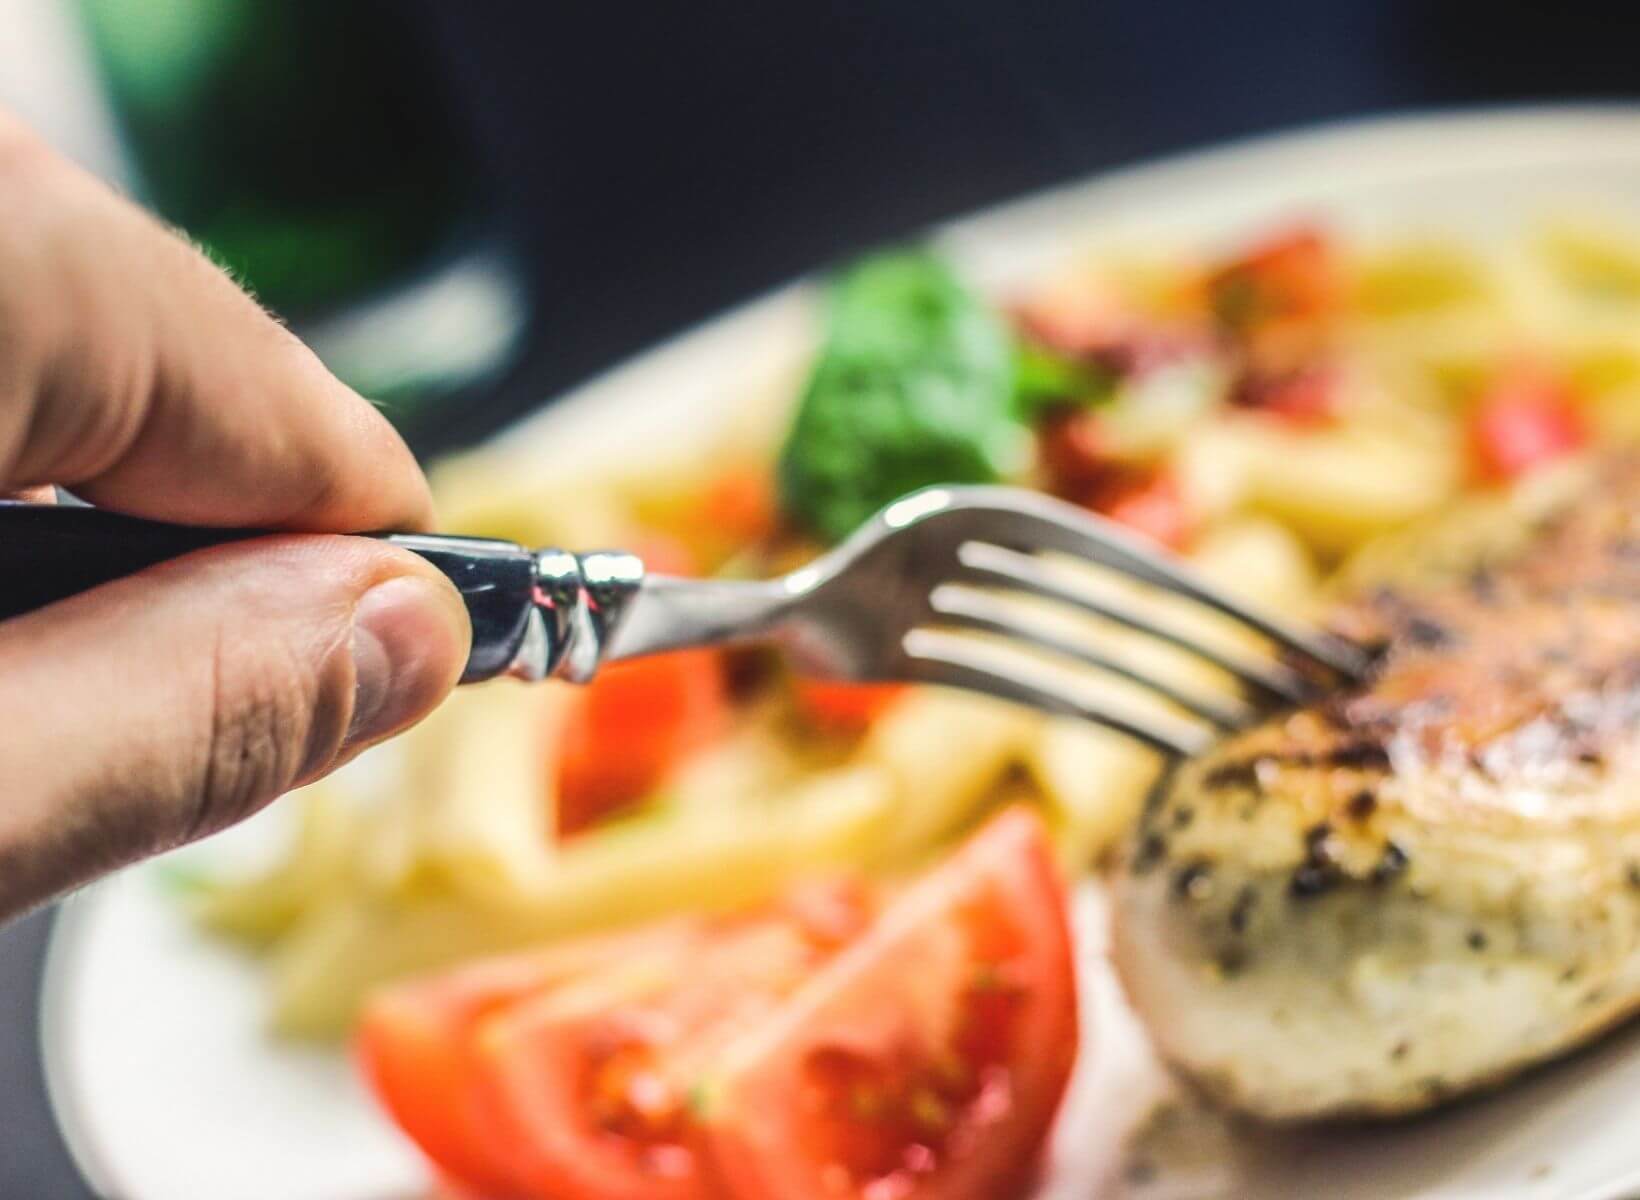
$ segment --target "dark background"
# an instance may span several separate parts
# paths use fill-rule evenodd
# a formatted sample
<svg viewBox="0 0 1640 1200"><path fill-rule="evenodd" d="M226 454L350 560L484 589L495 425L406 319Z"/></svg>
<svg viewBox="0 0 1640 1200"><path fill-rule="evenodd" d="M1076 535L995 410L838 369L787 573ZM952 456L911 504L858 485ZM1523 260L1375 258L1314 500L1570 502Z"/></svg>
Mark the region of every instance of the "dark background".
<svg viewBox="0 0 1640 1200"><path fill-rule="evenodd" d="M535 303L534 335L523 360L503 383L423 434L424 450L470 441L611 362L724 307L847 252L1031 188L1165 152L1297 124L1348 116L1481 103L1628 98L1640 91L1636 7L1389 0L898 0L544 4L538 1L384 4L384 19L413 19L432 47L492 178L497 212L520 250ZM37 975L50 918L40 913L0 934L0 1200L79 1200L84 1197L45 1107L35 1039ZM176 1130L178 1154L205 1131Z"/></svg>

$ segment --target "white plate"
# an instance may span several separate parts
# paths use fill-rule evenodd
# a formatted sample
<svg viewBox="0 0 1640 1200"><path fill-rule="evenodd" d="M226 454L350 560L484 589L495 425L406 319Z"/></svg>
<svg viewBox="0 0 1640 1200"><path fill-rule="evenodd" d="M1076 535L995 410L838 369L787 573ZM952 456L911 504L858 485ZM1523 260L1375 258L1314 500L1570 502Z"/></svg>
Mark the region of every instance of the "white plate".
<svg viewBox="0 0 1640 1200"><path fill-rule="evenodd" d="M44 1049L53 1104L78 1160L101 1192L121 1200L412 1200L427 1187L422 1165L380 1118L340 1057L270 1043L260 1028L262 1005L255 965L191 932L161 888L161 868L149 864L73 899L59 922L46 973ZM1551 202L1590 196L1640 211L1640 108L1576 108L1385 120L1287 135L1117 173L1023 201L938 230L937 242L984 286L1005 288L1047 271L1079 249L1131 242L1220 239L1296 212L1317 215L1353 235L1422 226L1504 230ZM1225 1134L1209 1124L1189 1154L1176 1148L1122 1167L1121 1143L1163 1082L1101 959L1100 897L1088 892L1081 907L1091 1043L1055 1140L1054 1170L1039 1200L1083 1200L1106 1191L1144 1197L1616 1200L1640 1194L1640 1030L1619 1035L1490 1099L1418 1122L1373 1131L1281 1137ZM689 438L762 384L788 373L806 344L807 291L795 286L745 307L606 375L506 435L513 448L548 462L572 454L581 466L636 445ZM268 846L284 819L277 807L211 849Z"/></svg>

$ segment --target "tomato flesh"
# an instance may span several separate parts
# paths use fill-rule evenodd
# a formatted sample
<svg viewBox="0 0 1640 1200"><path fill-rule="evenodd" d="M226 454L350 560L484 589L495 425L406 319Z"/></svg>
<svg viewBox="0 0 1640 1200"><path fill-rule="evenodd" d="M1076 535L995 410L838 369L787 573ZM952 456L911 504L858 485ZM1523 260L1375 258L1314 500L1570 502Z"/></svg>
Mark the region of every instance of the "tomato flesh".
<svg viewBox="0 0 1640 1200"><path fill-rule="evenodd" d="M488 1114L511 1153L512 1168L533 1200L714 1200L720 1194L702 1158L690 1094L706 1063L776 1006L868 920L874 896L856 885L841 883L806 888L772 911L742 921L717 924L691 955L655 975L617 969L605 980L551 993L497 1016L478 1030L476 1051Z"/></svg>
<svg viewBox="0 0 1640 1200"><path fill-rule="evenodd" d="M1041 822L1022 810L997 818L940 867L895 895L850 879L805 885L766 909L737 917L681 920L649 931L476 966L388 991L371 1006L361 1038L361 1058L386 1107L462 1194L499 1200L979 1200L1018 1194L1032 1170L1069 1076L1076 1039L1075 994L1063 893Z"/></svg>
<svg viewBox="0 0 1640 1200"><path fill-rule="evenodd" d="M706 1129L712 1156L734 1200L981 1200L1016 1194L1035 1168L1037 1155L1068 1080L1077 1035L1074 980L1063 894L1039 820L1016 810L999 817L953 858L894 902L875 928L805 986L769 1025L730 1050Z"/></svg>
<svg viewBox="0 0 1640 1200"><path fill-rule="evenodd" d="M357 1054L367 1079L386 1110L438 1168L460 1186L493 1200L523 1195L510 1150L498 1136L480 1092L470 1045L471 1034L486 1018L563 982L635 957L682 953L694 935L678 922L627 935L587 940L542 952L484 962L424 980L397 985L376 995L364 1010L357 1040Z"/></svg>

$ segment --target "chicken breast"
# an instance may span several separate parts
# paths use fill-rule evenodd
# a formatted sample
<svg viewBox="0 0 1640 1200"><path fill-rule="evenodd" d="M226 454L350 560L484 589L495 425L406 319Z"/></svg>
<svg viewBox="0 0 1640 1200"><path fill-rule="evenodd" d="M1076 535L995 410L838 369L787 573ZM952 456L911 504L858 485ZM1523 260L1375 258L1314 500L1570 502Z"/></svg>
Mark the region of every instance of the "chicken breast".
<svg viewBox="0 0 1640 1200"><path fill-rule="evenodd" d="M1530 528L1504 562L1452 570L1449 560L1420 583L1379 586L1340 609L1334 628L1379 652L1370 682L1230 738L1180 770L1148 807L1116 886L1116 956L1125 983L1166 1056L1216 1098L1271 1120L1408 1113L1499 1080L1587 1040L1640 1005L1640 458L1606 461L1569 501Z"/></svg>

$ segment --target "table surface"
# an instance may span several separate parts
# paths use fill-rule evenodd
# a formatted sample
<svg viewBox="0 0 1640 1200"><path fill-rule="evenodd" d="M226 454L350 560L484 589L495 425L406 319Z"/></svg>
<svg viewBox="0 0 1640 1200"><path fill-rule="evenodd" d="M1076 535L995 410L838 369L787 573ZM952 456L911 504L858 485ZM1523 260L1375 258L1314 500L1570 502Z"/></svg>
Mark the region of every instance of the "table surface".
<svg viewBox="0 0 1640 1200"><path fill-rule="evenodd" d="M498 204L514 223L537 298L536 335L522 364L481 418L450 430L448 441L471 440L516 411L719 309L847 252L1035 187L1167 151L1299 123L1360 113L1492 101L1622 97L1640 91L1625 36L1615 36L1574 3L1548 23L1530 6L1418 0L1261 0L1239 5L1202 5L1193 0L1037 0L1007 7L980 0L888 0L875 6L656 5L636 24L626 6L539 6L525 0L461 7L425 0L419 11L470 105L474 125L495 167ZM38 912L0 932L0 1200L80 1200L90 1195L76 1177L47 1109L37 1047L38 981L51 915ZM83 159L117 170L117 151L95 126L60 0L0 0L0 102L20 109Z"/></svg>

